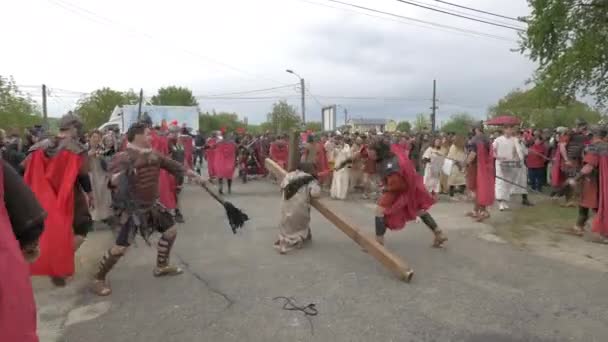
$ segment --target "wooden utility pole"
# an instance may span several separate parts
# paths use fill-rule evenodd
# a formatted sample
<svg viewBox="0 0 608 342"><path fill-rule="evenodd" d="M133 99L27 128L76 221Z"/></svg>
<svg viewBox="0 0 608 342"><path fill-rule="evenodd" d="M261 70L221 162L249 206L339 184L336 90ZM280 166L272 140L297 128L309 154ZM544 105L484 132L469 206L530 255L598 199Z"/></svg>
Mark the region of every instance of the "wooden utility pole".
<svg viewBox="0 0 608 342"><path fill-rule="evenodd" d="M433 93L432 104L431 111L432 109L431 120L431 129L433 133L436 131L436 111L438 108L436 104L437 99L436 98L436 80L433 80Z"/></svg>
<svg viewBox="0 0 608 342"><path fill-rule="evenodd" d="M299 142L298 140L299 136L298 131L292 130L289 136L288 167L288 172L295 171L298 165L300 159L299 146Z"/></svg>
<svg viewBox="0 0 608 342"><path fill-rule="evenodd" d="M43 124L44 128L48 131L49 127L48 119L47 100L47 88L45 84L43 84L42 87L42 100L43 120Z"/></svg>
<svg viewBox="0 0 608 342"><path fill-rule="evenodd" d="M141 118L141 113L143 98L143 89L140 89L139 98L138 115L138 120L142 119Z"/></svg>
<svg viewBox="0 0 608 342"><path fill-rule="evenodd" d="M305 81L302 77L300 80L301 86L301 98L302 116L302 123L304 124L306 123L305 108Z"/></svg>
<svg viewBox="0 0 608 342"><path fill-rule="evenodd" d="M413 276L414 272L406 263L397 256L392 253L382 245L377 242L374 238L364 235L359 228L349 223L342 217L331 210L328 207L322 200L316 199L311 199L311 204L322 215L350 238L366 250L371 255L386 267L397 275L399 279L409 282ZM280 183L287 172L268 157L265 161L266 168L277 178Z"/></svg>

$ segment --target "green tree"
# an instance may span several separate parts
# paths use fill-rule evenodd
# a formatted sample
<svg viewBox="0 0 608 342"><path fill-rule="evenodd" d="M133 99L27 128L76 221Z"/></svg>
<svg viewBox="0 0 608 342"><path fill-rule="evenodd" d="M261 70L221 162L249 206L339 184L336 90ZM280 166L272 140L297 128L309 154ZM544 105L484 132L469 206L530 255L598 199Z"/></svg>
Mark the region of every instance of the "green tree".
<svg viewBox="0 0 608 342"><path fill-rule="evenodd" d="M313 132L321 132L323 129L322 122L310 121L305 123L305 130L310 130Z"/></svg>
<svg viewBox="0 0 608 342"><path fill-rule="evenodd" d="M116 106L120 106L138 103L138 96L131 90L124 92L113 90L107 87L94 91L78 101L75 112L81 117L85 125L86 129L93 129L107 122L112 112Z"/></svg>
<svg viewBox="0 0 608 342"><path fill-rule="evenodd" d="M427 114L421 113L419 113L416 117L416 118L414 122L414 129L418 132L429 129L431 124L430 120Z"/></svg>
<svg viewBox="0 0 608 342"><path fill-rule="evenodd" d="M300 118L296 113L295 108L287 103L286 101L282 100L277 103L273 104L273 108L272 112L267 115L267 121L270 125L269 126L271 131L275 133L283 133L287 132L292 129L297 128L301 123Z"/></svg>
<svg viewBox="0 0 608 342"><path fill-rule="evenodd" d="M523 121L525 125L533 125L539 128L552 128L560 126L573 127L577 118L585 119L588 123L596 123L601 119L601 115L598 111L593 109L586 104L576 100L570 100L566 103L559 106L555 106L557 95L553 92L548 91L542 87L535 87L528 90L514 90L498 101L496 105L490 107L488 113L490 117L494 117L502 115L511 115L519 117Z"/></svg>
<svg viewBox="0 0 608 342"><path fill-rule="evenodd" d="M531 16L525 19L528 25L525 33L521 34L520 51L529 55L531 59L539 64L535 77L536 83L559 94L561 99L574 98L577 93L594 96L598 104L605 105L608 98L608 16L608 1L602 0L527 0L532 10Z"/></svg>
<svg viewBox="0 0 608 342"><path fill-rule="evenodd" d="M477 120L468 113L457 113L452 115L449 119L442 127L442 131L447 132L453 132L459 135L466 136L469 131L471 127Z"/></svg>
<svg viewBox="0 0 608 342"><path fill-rule="evenodd" d="M397 125L396 131L409 133L411 130L411 123L408 121L400 121Z"/></svg>
<svg viewBox="0 0 608 342"><path fill-rule="evenodd" d="M222 128L226 129L226 132L234 132L238 128L246 128L245 124L239 120L239 116L235 113L221 112L217 113L215 111L199 114L199 129L206 133L213 131L221 130Z"/></svg>
<svg viewBox="0 0 608 342"><path fill-rule="evenodd" d="M12 77L4 77L0 75L0 128L7 129L22 129L42 122L42 118L39 110L34 101L30 98L23 95L19 90Z"/></svg>
<svg viewBox="0 0 608 342"><path fill-rule="evenodd" d="M198 106L198 103L196 99L193 95L191 90L187 88L183 87L171 86L159 88L158 94L152 97L151 101L153 105L178 106Z"/></svg>

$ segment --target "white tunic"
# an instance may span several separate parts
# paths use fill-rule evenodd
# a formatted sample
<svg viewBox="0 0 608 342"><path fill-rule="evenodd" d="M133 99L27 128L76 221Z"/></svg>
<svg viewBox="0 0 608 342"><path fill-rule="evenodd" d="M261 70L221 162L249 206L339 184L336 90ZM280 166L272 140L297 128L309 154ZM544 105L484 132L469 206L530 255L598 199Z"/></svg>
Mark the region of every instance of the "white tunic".
<svg viewBox="0 0 608 342"><path fill-rule="evenodd" d="M507 137L503 135L495 139L493 143L493 148L495 159L496 174L495 189L496 199L500 201L508 201L515 188L511 183L517 184L520 173L521 167L513 167L517 161L523 163L517 150L518 140L514 137Z"/></svg>
<svg viewBox="0 0 608 342"><path fill-rule="evenodd" d="M426 189L429 192L439 194L441 184L440 179L441 175L441 171L445 157L441 153L440 149L435 149L429 146L423 154L422 159L429 159L430 161L425 164L424 175L423 181Z"/></svg>
<svg viewBox="0 0 608 342"><path fill-rule="evenodd" d="M330 193L332 198L344 200L347 196L348 192L350 177L350 167L344 167L339 170L334 172ZM352 155L350 147L348 144L344 144L343 147L337 147L335 151L334 157L334 167L340 167L341 163L351 157Z"/></svg>

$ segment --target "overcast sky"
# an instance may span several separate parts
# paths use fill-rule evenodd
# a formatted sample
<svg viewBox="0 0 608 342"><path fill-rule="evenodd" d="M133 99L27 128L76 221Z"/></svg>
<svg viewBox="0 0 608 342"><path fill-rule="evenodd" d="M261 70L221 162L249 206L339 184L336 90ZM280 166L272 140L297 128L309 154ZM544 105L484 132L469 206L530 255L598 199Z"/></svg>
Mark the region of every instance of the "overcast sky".
<svg viewBox="0 0 608 342"><path fill-rule="evenodd" d="M513 89L524 86L535 65L514 50L517 46L516 31L449 16L392 0L344 0L350 3L425 21L461 28L504 38L500 39L474 35L362 10L324 0L168 0L20 0L16 1L0 1L0 30L3 34L0 58L0 75L11 75L38 101L40 89L31 87L44 83L50 88L49 111L51 116L59 116L73 106L79 95L106 86L119 90L144 89L145 96L151 97L160 86L179 85L192 88L194 94L203 96L286 86L298 82L297 77L285 72L288 67L304 77L311 94L306 97L307 120L320 121L320 105L338 104L348 109L350 117L413 119L418 112L430 112L433 78L437 79L438 121L446 120L453 113L463 110L482 118L489 106ZM299 90L292 86L268 91L226 96L244 99L199 99L202 110L233 111L255 123L263 121L273 102L283 98L300 110ZM528 15L526 0L450 0L449 2L515 17ZM432 0L409 0L457 11L466 11ZM519 27L523 24L494 17L487 18Z"/></svg>

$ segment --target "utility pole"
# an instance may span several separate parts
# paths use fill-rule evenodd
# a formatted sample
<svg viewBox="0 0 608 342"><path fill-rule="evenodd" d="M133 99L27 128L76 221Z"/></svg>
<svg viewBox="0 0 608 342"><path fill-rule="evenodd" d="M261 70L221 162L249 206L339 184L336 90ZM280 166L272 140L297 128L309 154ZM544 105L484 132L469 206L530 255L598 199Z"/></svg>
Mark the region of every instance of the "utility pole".
<svg viewBox="0 0 608 342"><path fill-rule="evenodd" d="M43 84L42 87L42 100L43 118L43 122L44 127L48 132L49 126L48 121L47 102L47 88L45 84Z"/></svg>
<svg viewBox="0 0 608 342"><path fill-rule="evenodd" d="M305 112L305 81L302 77L300 80L301 86L301 99L302 117L302 123L304 124L306 123Z"/></svg>
<svg viewBox="0 0 608 342"><path fill-rule="evenodd" d="M139 98L138 115L138 120L142 119L141 118L141 113L143 98L143 88L140 88Z"/></svg>
<svg viewBox="0 0 608 342"><path fill-rule="evenodd" d="M436 80L433 80L433 93L432 104L431 111L432 109L431 120L431 129L433 133L435 132L436 128L436 111L438 108L436 104L437 99L436 98Z"/></svg>
<svg viewBox="0 0 608 342"><path fill-rule="evenodd" d="M348 117L348 112L346 108L344 108L344 124L346 127L347 123Z"/></svg>

